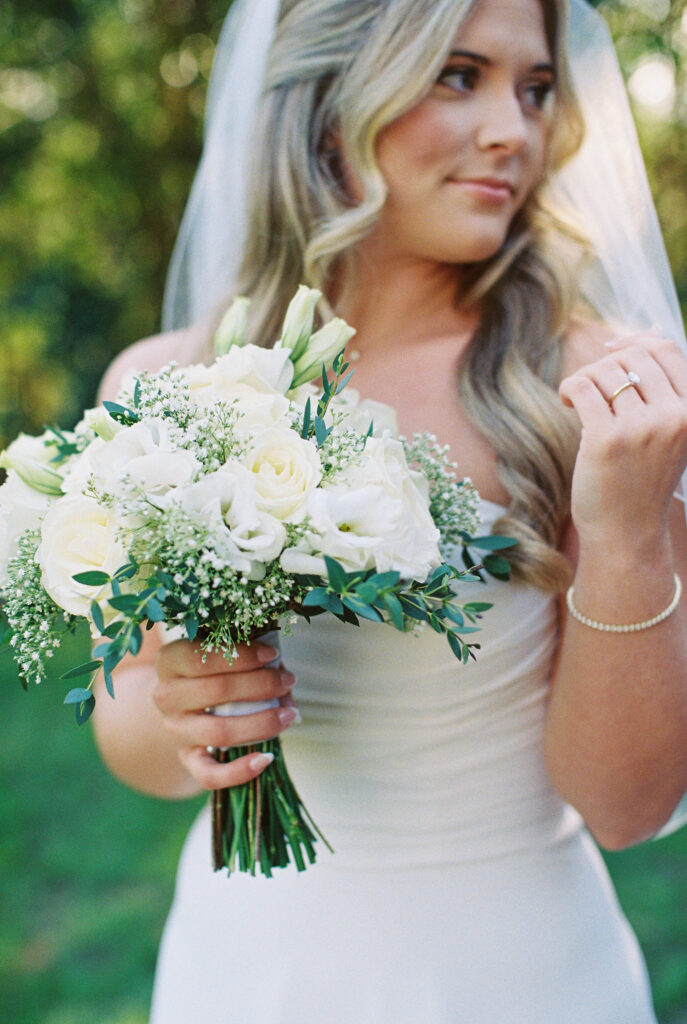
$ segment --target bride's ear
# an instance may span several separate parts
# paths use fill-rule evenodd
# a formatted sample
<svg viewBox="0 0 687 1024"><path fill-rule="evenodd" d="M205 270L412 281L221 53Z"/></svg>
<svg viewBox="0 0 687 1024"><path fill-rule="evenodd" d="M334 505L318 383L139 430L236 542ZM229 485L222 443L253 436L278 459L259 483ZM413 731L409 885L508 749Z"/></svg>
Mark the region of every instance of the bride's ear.
<svg viewBox="0 0 687 1024"><path fill-rule="evenodd" d="M364 196L364 188L358 175L351 165L347 157L340 128L337 123L326 132L319 158L320 167L336 190L337 197L347 205L356 206L361 202Z"/></svg>

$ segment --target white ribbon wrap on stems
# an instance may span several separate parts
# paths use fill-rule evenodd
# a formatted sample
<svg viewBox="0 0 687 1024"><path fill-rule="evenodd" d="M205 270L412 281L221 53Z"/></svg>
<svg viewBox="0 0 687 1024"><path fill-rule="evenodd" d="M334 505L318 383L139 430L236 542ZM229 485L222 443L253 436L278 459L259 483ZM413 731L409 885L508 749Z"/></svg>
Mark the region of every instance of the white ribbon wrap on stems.
<svg viewBox="0 0 687 1024"><path fill-rule="evenodd" d="M209 713L221 717L240 717L272 709L279 706L279 700L275 699L260 701L239 701L227 702L204 709ZM265 644L274 647L278 653L274 658L263 667L270 668L277 667L281 659L279 640L279 631L275 629L262 634L253 641ZM215 748L208 748L209 752Z"/></svg>

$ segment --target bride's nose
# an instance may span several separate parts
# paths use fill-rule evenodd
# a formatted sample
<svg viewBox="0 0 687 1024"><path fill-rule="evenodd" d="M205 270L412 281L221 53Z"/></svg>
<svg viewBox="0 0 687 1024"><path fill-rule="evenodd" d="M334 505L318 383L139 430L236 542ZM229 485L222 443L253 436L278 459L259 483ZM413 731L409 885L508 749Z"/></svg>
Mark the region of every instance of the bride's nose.
<svg viewBox="0 0 687 1024"><path fill-rule="evenodd" d="M526 145L528 136L526 120L518 97L511 91L502 90L486 102L476 134L478 147L486 150L501 149L509 153L519 152Z"/></svg>

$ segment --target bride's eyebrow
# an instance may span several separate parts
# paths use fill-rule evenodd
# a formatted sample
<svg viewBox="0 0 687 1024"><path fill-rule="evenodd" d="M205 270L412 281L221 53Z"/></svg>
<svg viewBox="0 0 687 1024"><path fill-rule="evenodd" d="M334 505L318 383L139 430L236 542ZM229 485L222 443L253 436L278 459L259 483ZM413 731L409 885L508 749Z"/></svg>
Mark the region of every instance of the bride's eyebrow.
<svg viewBox="0 0 687 1024"><path fill-rule="evenodd" d="M472 51L460 49L454 49L449 54L449 59L458 58L468 59L476 63L485 67L489 67L493 66L493 61L484 55L476 53ZM542 73L548 73L555 77L555 70L553 64L546 62L540 62L532 65L531 72Z"/></svg>

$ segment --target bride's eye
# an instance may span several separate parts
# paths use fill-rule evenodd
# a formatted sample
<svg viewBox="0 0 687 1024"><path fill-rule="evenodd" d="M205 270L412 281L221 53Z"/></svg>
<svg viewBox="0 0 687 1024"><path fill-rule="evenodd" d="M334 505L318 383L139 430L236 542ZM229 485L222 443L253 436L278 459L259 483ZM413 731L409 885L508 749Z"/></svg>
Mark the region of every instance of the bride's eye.
<svg viewBox="0 0 687 1024"><path fill-rule="evenodd" d="M537 110L544 110L547 106L547 102L553 94L554 88L554 81L544 80L527 83L520 92L525 102L531 107Z"/></svg>
<svg viewBox="0 0 687 1024"><path fill-rule="evenodd" d="M473 66L448 66L442 72L438 80L438 84L445 86L458 93L466 93L472 91L475 87L477 83L479 75L479 69Z"/></svg>

